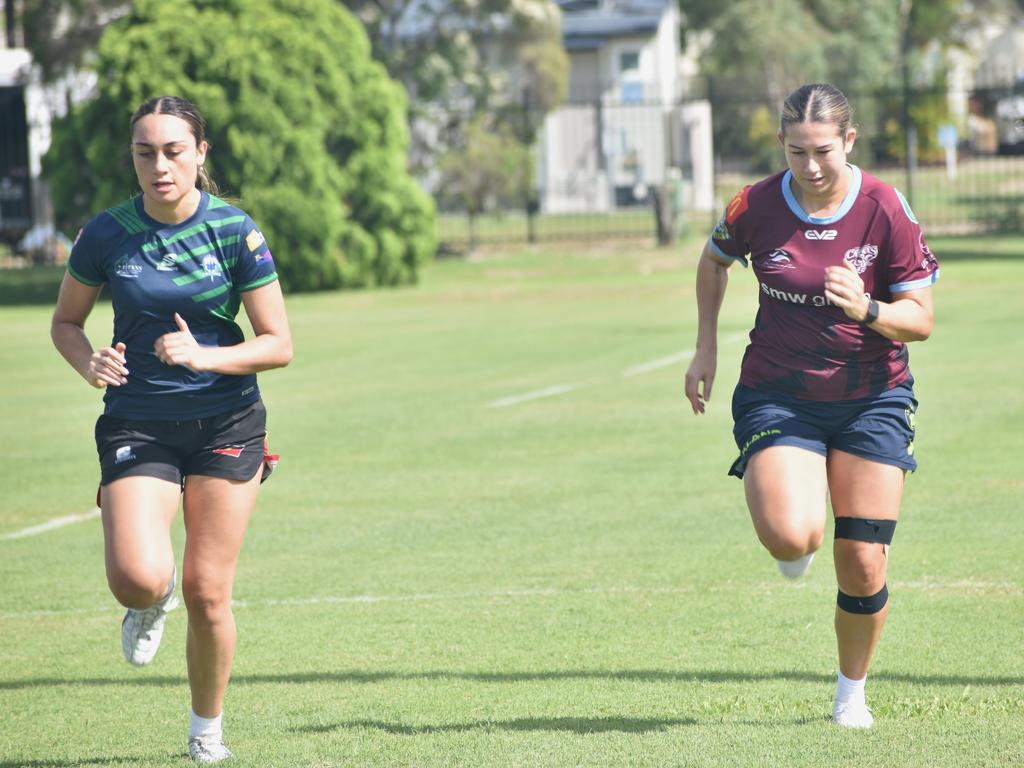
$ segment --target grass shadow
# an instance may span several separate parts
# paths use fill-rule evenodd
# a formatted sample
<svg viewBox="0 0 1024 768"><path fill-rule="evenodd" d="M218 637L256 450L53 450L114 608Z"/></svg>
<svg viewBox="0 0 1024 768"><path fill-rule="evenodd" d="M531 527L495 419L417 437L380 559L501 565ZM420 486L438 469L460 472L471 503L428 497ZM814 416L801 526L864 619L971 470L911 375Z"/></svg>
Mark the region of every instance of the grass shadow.
<svg viewBox="0 0 1024 768"><path fill-rule="evenodd" d="M34 760L0 761L0 768L75 768L82 766L127 765L136 765L146 760L138 756L104 756L100 757L82 758L75 760L47 759ZM168 756L170 758L181 758L179 754L175 753Z"/></svg>
<svg viewBox="0 0 1024 768"><path fill-rule="evenodd" d="M450 680L490 683L549 682L567 680L594 680L636 682L723 683L748 683L779 681L818 683L834 683L834 675L797 670L754 672L718 670L676 670L637 669L633 670L573 670L486 672L435 670L415 672L346 670L233 675L232 681L235 685L298 684L371 684L393 681ZM185 676L140 676L112 678L28 678L0 681L0 690L19 690L40 687L56 687L69 685L95 687L120 686L144 686L161 687L186 685ZM1024 676L938 675L880 672L872 675L873 680L920 686L1024 686Z"/></svg>
<svg viewBox="0 0 1024 768"><path fill-rule="evenodd" d="M290 730L296 733L323 733L345 729L371 728L392 734L412 736L427 734L501 730L513 732L530 731L564 731L579 734L612 733L643 733L665 730L672 727L694 725L698 722L692 718L643 718L609 717L588 718L584 717L558 717L554 718L519 718L502 721L477 721L465 723L414 726L371 720L361 720L332 724L302 726Z"/></svg>

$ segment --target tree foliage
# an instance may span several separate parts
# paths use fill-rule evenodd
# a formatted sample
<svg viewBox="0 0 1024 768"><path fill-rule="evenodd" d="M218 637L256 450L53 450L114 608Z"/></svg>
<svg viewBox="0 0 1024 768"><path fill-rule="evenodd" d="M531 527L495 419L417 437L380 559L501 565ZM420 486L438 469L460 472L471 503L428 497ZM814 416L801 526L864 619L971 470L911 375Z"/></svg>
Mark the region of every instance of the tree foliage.
<svg viewBox="0 0 1024 768"><path fill-rule="evenodd" d="M712 31L714 41L701 61L704 72L709 76L716 105L715 136L716 146L746 151L766 165L775 140L759 114L759 123L751 129L749 115L761 106L776 117L784 97L802 82L834 82L852 97L857 122L873 131L889 134L899 130L903 80L916 89L939 89L945 81L942 52L961 43L967 32L995 18L1019 16L1024 5L1020 0L880 0L775 0L770 4L755 0L679 0L687 31ZM930 142L937 122L947 119L939 101L929 97L910 111L920 140ZM899 154L892 134L873 146L891 160ZM878 95L878 99L856 99L864 94Z"/></svg>
<svg viewBox="0 0 1024 768"><path fill-rule="evenodd" d="M405 171L408 138L403 92L370 56L369 42L356 20L334 0L192 0L171 4L153 0L137 0L130 14L109 26L101 38L97 55L98 95L53 125L53 145L44 160L60 224L73 232L89 215L134 193L137 185L128 158L128 121L137 104L155 95L176 94L192 100L206 115L211 149L207 162L215 178L259 223L272 247L286 289L297 290L398 284L415 280L418 266L434 252L434 206Z"/></svg>
<svg viewBox="0 0 1024 768"><path fill-rule="evenodd" d="M385 65L389 73L404 84L413 106L411 113L414 138L419 144L414 155L431 165L435 158L464 144L463 131L482 114L510 127L524 142L531 143L544 116L563 102L568 88L569 61L561 43L561 12L553 0L342 0L363 23L372 42L374 56Z"/></svg>
<svg viewBox="0 0 1024 768"><path fill-rule="evenodd" d="M105 26L128 12L131 3L126 0L23 0L20 4L20 26L24 33L25 47L31 52L34 62L39 65L44 81L55 80L70 70L83 65L95 49ZM5 0L10 4L16 0Z"/></svg>

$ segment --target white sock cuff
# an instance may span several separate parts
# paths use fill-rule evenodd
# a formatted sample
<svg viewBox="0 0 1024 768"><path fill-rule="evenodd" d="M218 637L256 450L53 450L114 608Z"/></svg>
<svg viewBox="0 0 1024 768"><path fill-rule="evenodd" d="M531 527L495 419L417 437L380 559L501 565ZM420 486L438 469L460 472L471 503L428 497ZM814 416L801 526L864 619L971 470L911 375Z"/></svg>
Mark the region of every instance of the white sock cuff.
<svg viewBox="0 0 1024 768"><path fill-rule="evenodd" d="M189 733L189 738L202 737L209 737L220 736L222 733L222 713L212 718L205 718L198 715L192 710Z"/></svg>
<svg viewBox="0 0 1024 768"><path fill-rule="evenodd" d="M844 676L840 670L837 679L837 684L836 699L842 701L847 701L856 699L863 700L866 681L866 676L859 680L853 680Z"/></svg>

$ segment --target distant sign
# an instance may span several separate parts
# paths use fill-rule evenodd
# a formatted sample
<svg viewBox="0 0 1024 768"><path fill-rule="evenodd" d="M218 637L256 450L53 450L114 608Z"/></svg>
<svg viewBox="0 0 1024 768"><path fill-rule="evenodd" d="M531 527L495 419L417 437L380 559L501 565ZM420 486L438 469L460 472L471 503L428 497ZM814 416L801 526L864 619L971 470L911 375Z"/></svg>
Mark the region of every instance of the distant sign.
<svg viewBox="0 0 1024 768"><path fill-rule="evenodd" d="M958 134L956 126L952 124L944 124L937 127L937 138L938 144L944 148L956 148L958 141Z"/></svg>

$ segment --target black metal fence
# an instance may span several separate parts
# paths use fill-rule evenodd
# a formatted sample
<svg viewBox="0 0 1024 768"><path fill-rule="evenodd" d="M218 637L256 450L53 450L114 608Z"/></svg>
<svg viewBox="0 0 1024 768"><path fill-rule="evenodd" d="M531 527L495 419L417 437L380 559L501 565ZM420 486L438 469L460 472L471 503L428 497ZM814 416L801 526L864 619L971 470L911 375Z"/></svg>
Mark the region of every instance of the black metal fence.
<svg viewBox="0 0 1024 768"><path fill-rule="evenodd" d="M565 106L549 118L537 149L539 210L531 223L535 241L655 238L658 224L657 208L672 209L671 226L675 232L709 232L727 200L744 185L785 167L776 136L779 105L736 89L706 87L705 97L671 105L599 101ZM855 111L858 139L849 160L902 190L928 234L975 234L1024 230L1024 82L989 77L985 85L970 90L943 88L918 89L906 94L898 88L848 94ZM491 210L472 220L458 211L441 211L438 235L443 247L458 251L479 244L527 242L531 230L525 211ZM702 144L704 133L714 142Z"/></svg>

